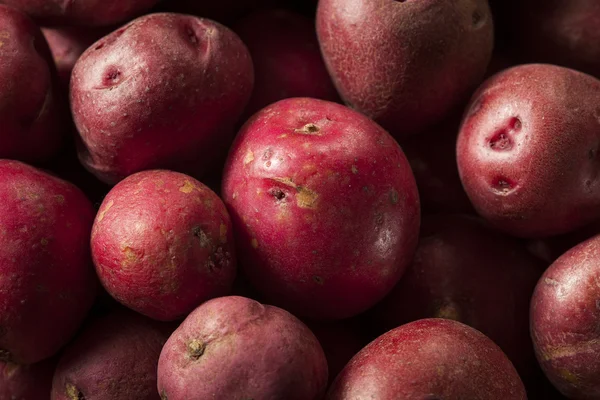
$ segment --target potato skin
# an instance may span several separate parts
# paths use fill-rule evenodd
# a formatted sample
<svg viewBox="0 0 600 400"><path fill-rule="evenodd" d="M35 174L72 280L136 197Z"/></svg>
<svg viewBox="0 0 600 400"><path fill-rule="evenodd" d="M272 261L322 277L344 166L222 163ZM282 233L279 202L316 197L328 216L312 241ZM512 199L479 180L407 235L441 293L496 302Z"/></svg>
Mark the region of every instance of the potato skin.
<svg viewBox="0 0 600 400"><path fill-rule="evenodd" d="M284 310L273 306L263 305L253 300L235 296L212 299L193 311L168 340L161 353L158 368L158 388L163 400L246 399L277 400L322 400L327 384L327 363L319 342L308 328L299 320Z"/></svg>
<svg viewBox="0 0 600 400"><path fill-rule="evenodd" d="M233 28L248 47L254 64L255 82L253 93L244 113L248 117L263 108L281 99L296 97L309 97L338 102L339 97L326 68L320 51L313 21L303 15L282 9L276 9L256 12L239 21Z"/></svg>
<svg viewBox="0 0 600 400"><path fill-rule="evenodd" d="M317 13L317 30L326 65L340 94L347 104L377 121L395 137L400 139L423 130L440 121L469 97L470 92L482 80L492 53L493 43L493 23L487 0L429 0L421 1L363 0L320 0Z"/></svg>
<svg viewBox="0 0 600 400"><path fill-rule="evenodd" d="M532 64L520 66L506 70L489 79L475 94L463 121L457 144L457 157L460 176L468 195L479 214L499 228L513 235L523 237L543 237L569 232L585 225L600 217L600 182L598 178L598 163L600 140L600 81L586 74L557 66Z"/></svg>
<svg viewBox="0 0 600 400"><path fill-rule="evenodd" d="M327 396L327 400L346 400L363 399L394 400L398 399L415 400L429 399L460 400L468 399L487 400L527 400L523 385L516 371L508 359L494 343L480 332L458 322L442 319L425 319L401 326L381 336L371 343L355 356L335 380Z"/></svg>
<svg viewBox="0 0 600 400"><path fill-rule="evenodd" d="M242 265L251 283L272 302L305 317L323 319L340 319L350 317L368 309L387 294L397 282L411 259L417 242L420 218L418 193L410 167L401 149L389 134L368 118L341 105L316 99L299 98L283 100L268 107L257 114L242 128L231 150L224 172L222 195L231 215Z"/></svg>
<svg viewBox="0 0 600 400"><path fill-rule="evenodd" d="M94 210L88 199L73 185L17 161L0 160L0 202L3 206L0 210L0 275L6 278L0 281L0 353L2 359L18 363L34 363L53 355L69 340L81 323L94 300L97 282L92 268L89 250L89 238L94 215Z"/></svg>
<svg viewBox="0 0 600 400"><path fill-rule="evenodd" d="M156 389L156 370L161 349L172 331L170 324L159 323L129 311L119 310L91 321L71 345L67 347L59 362L53 379L51 400L73 400L77 399L94 400L159 400L160 397Z"/></svg>
<svg viewBox="0 0 600 400"><path fill-rule="evenodd" d="M535 361L529 330L529 303L535 287L545 266L532 256L520 242L493 230L476 218L458 215L425 216L422 225L420 242L412 264L396 287L373 311L373 320L381 333L415 320L426 318L444 318L459 321L480 331L499 345L523 376L531 375L534 369Z"/></svg>
<svg viewBox="0 0 600 400"><path fill-rule="evenodd" d="M600 336L597 329L600 319L599 301L600 289L597 283L600 279L600 236L595 236L568 251L550 266L538 283L531 302L531 329L537 357L546 375L557 388L570 399L600 399L600 361L598 357L600 350Z"/></svg>
<svg viewBox="0 0 600 400"><path fill-rule="evenodd" d="M60 101L56 85L56 74L48 46L39 28L24 14L10 7L0 5L0 93L0 124L2 128L0 135L0 158L16 159L27 162L38 162L48 160L59 148L63 140L64 116L66 109Z"/></svg>
<svg viewBox="0 0 600 400"><path fill-rule="evenodd" d="M80 57L73 71L71 83L71 103L74 120L81 137L80 159L84 165L103 181L113 184L133 173L148 169L166 168L201 176L230 143L234 126L249 98L253 83L253 67L248 51L237 35L227 28L215 22L184 15L161 13L141 17L97 42Z"/></svg>
<svg viewBox="0 0 600 400"><path fill-rule="evenodd" d="M0 362L0 399L7 400L37 400L48 399L50 396L53 377L57 361L57 359L53 358L31 365L22 365L4 362Z"/></svg>
<svg viewBox="0 0 600 400"><path fill-rule="evenodd" d="M201 303L211 298L228 294L231 289L236 273L236 262L231 222L224 204L216 194L200 182L186 175L170 171L153 170L141 172L128 177L113 188L105 198L96 217L92 232L91 248L96 270L104 287L114 298L131 309L155 319L167 321L185 317Z"/></svg>
<svg viewBox="0 0 600 400"><path fill-rule="evenodd" d="M0 0L1 3L17 8L29 15L42 25L69 25L92 26L104 26L119 23L141 14L156 4L160 0L120 0L116 1L96 0Z"/></svg>

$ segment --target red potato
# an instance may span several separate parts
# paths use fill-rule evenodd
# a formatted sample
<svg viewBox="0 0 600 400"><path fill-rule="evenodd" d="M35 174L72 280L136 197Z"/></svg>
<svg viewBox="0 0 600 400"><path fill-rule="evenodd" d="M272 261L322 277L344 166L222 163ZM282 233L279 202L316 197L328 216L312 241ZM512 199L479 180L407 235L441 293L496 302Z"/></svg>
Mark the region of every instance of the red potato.
<svg viewBox="0 0 600 400"><path fill-rule="evenodd" d="M155 319L168 321L185 317L201 303L211 298L229 294L236 274L236 263L231 222L224 204L217 195L197 180L180 173L156 170L137 173L127 178L114 187L105 198L96 217L92 232L91 249L96 270L104 287L119 302L140 313Z"/></svg>
<svg viewBox="0 0 600 400"><path fill-rule="evenodd" d="M161 350L172 330L170 325L157 323L134 313L120 310L102 317L97 318L91 322L67 349L61 357L53 379L51 400L159 400L160 397L156 389L157 379L156 371Z"/></svg>
<svg viewBox="0 0 600 400"><path fill-rule="evenodd" d="M508 359L494 343L479 331L457 322L443 319L425 319L401 326L379 337L354 357L335 380L327 396L327 400L346 400L363 399L394 400L398 399L415 400L429 399L460 400L468 399L489 400L523 400L527 399L524 387L516 371Z"/></svg>
<svg viewBox="0 0 600 400"><path fill-rule="evenodd" d="M600 217L600 183L598 179L598 154L600 143L600 80L576 71L551 65L523 65L502 72L489 79L475 94L463 121L457 144L457 154L459 170L464 187L477 211L485 218L499 228L515 236L537 238L565 233L581 227Z"/></svg>
<svg viewBox="0 0 600 400"><path fill-rule="evenodd" d="M420 217L418 195L414 178L402 150L388 133L366 117L341 105L316 99L299 98L280 101L260 111L241 130L230 152L223 178L223 198L230 211L242 266L251 283L270 301L305 317L321 319L340 319L350 317L366 310L383 298L397 282L411 259L417 242Z"/></svg>
<svg viewBox="0 0 600 400"><path fill-rule="evenodd" d="M171 336L161 352L158 368L158 389L163 399L174 400L234 399L287 400L321 400L325 392L327 383L327 363L319 343L312 333L303 323L283 309L258 303L247 298L231 296L208 301L196 309Z"/></svg>
<svg viewBox="0 0 600 400"><path fill-rule="evenodd" d="M2 128L0 135L0 158L7 158L30 162L45 161L57 152L62 143L65 118L63 114L66 110L59 98L56 82L57 78L48 46L40 30L27 16L12 8L0 5L0 78L0 124Z"/></svg>
<svg viewBox="0 0 600 400"><path fill-rule="evenodd" d="M320 0L317 14L317 31L325 61L340 95L347 104L377 121L395 137L401 139L424 130L440 122L466 101L470 93L482 80L492 53L493 41L493 23L487 0L459 0L455 1L437 0L415 1L367 0Z"/></svg>
<svg viewBox="0 0 600 400"><path fill-rule="evenodd" d="M338 102L339 97L328 73L321 55L313 21L303 15L284 10L268 10L254 13L238 22L233 28L248 47L253 61L255 73L255 83L252 96L245 111L245 115L250 116L266 106L282 99L294 97L309 97Z"/></svg>
<svg viewBox="0 0 600 400"><path fill-rule="evenodd" d="M529 303L537 282L543 271L543 265L529 253L522 244L489 228L475 218L455 215L424 217L421 232L421 239L413 262L399 283L383 302L376 306L373 315L380 333L409 322L424 318L448 318L464 323L482 332L500 346L524 377L532 373L535 362L529 330Z"/></svg>
<svg viewBox="0 0 600 400"><path fill-rule="evenodd" d="M162 13L141 17L97 42L80 57L73 71L71 83L71 103L74 120L81 136L80 159L85 166L103 181L113 184L133 173L147 169L166 168L201 176L207 171L231 142L233 129L250 96L253 83L253 66L246 47L231 30L215 22L184 15Z"/></svg>
<svg viewBox="0 0 600 400"><path fill-rule="evenodd" d="M598 331L600 320L600 288L597 284L600 280L600 236L596 236L566 252L544 273L537 286L531 304L531 329L537 357L544 371L552 383L566 396L573 399L596 399L600 398L600 335Z"/></svg>
<svg viewBox="0 0 600 400"><path fill-rule="evenodd" d="M57 359L49 359L33 365L21 365L10 363L0 362L0 399L7 400L40 400L49 398L51 392L52 380L56 365Z"/></svg>
<svg viewBox="0 0 600 400"><path fill-rule="evenodd" d="M17 8L33 17L39 23L45 25L69 25L92 26L106 26L122 22L142 14L160 1L158 0L114 0L110 1L102 0L0 0L1 3Z"/></svg>
<svg viewBox="0 0 600 400"><path fill-rule="evenodd" d="M17 161L0 160L0 238L0 299L0 359L17 363L35 363L53 355L74 335L94 301L97 284L90 259L89 242L94 210L88 199L75 186Z"/></svg>

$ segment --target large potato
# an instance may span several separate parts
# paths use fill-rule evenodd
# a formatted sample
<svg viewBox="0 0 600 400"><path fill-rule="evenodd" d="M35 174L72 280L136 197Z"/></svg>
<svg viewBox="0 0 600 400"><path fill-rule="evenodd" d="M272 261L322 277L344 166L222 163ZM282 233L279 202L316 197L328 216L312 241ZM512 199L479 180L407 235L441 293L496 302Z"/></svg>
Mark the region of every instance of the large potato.
<svg viewBox="0 0 600 400"><path fill-rule="evenodd" d="M271 301L306 317L336 319L350 317L368 309L387 294L398 281L411 259L417 243L420 217L418 193L411 169L400 147L386 131L366 117L341 105L316 99L299 98L283 100L260 111L241 130L231 150L225 169L223 181L223 198L230 211L242 266L253 285Z"/></svg>
<svg viewBox="0 0 600 400"><path fill-rule="evenodd" d="M35 363L54 354L72 338L94 301L97 284L91 261L89 246L90 233L94 216L94 210L88 199L75 186L17 161L0 160L0 255L0 359L20 363Z"/></svg>
<svg viewBox="0 0 600 400"><path fill-rule="evenodd" d="M190 16L164 13L147 15L134 21L97 42L81 56L74 68L71 81L71 103L74 119L82 141L80 157L84 165L105 182L114 183L135 172L147 169L164 168L202 175L229 145L234 127L250 96L253 83L253 67L247 49L235 33L218 23Z"/></svg>
<svg viewBox="0 0 600 400"><path fill-rule="evenodd" d="M600 81L588 75L562 67L535 64L520 66L506 70L490 78L474 95L463 121L457 144L457 153L459 172L466 191L477 211L493 224L511 234L524 237L540 237L566 233L587 224L600 217L600 177L598 165L600 146Z"/></svg>
<svg viewBox="0 0 600 400"><path fill-rule="evenodd" d="M377 121L393 135L398 138L420 131L438 122L454 108L459 106L482 79L491 56L493 44L493 24L487 0L424 0L412 1L376 0L320 0L317 14L317 30L324 58L339 92L349 105Z"/></svg>

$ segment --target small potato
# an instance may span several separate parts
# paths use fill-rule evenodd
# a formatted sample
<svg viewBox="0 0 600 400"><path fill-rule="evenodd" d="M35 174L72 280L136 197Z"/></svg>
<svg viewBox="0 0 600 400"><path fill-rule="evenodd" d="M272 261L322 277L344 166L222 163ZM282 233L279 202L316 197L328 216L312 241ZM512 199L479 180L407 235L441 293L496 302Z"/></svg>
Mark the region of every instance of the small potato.
<svg viewBox="0 0 600 400"><path fill-rule="evenodd" d="M493 43L493 23L487 0L399 0L320 0L317 14L317 30L326 65L341 96L348 105L372 118L399 139L424 130L441 121L466 100L471 92L482 80L492 53Z"/></svg>
<svg viewBox="0 0 600 400"><path fill-rule="evenodd" d="M486 81L474 95L463 121L457 144L457 156L459 171L465 189L477 211L497 227L515 236L537 238L565 233L581 227L600 217L600 173L598 160L600 148L600 81L588 75L566 68L548 65L534 64L514 67L499 73Z"/></svg>
<svg viewBox="0 0 600 400"><path fill-rule="evenodd" d="M0 342L0 358L5 361L30 364L38 362L55 354L76 332L93 303L96 294L97 282L91 262L89 247L90 233L94 216L94 209L83 193L71 184L54 177L34 168L16 161L0 160L0 249Z"/></svg>
<svg viewBox="0 0 600 400"><path fill-rule="evenodd" d="M600 323L600 250L600 236L595 236L570 250L553 263L539 281L531 303L531 323L532 335L538 360L550 381L568 398L586 400L600 399L600 334L598 330Z"/></svg>
<svg viewBox="0 0 600 400"><path fill-rule="evenodd" d="M98 41L81 56L73 69L70 94L73 117L81 138L80 158L85 166L103 181L113 184L133 173L148 169L165 168L202 176L225 151L233 137L233 129L251 94L253 82L253 66L248 51L237 35L224 26L212 21L185 15L161 13L141 17Z"/></svg>
<svg viewBox="0 0 600 400"><path fill-rule="evenodd" d="M92 320L75 340L66 349L59 362L53 379L51 400L159 400L160 397L156 389L157 376L156 371L161 350L172 331L171 324L161 324L129 311L119 310L110 314Z"/></svg>
<svg viewBox="0 0 600 400"><path fill-rule="evenodd" d="M236 274L236 263L231 222L225 206L219 197L203 184L184 174L159 170L139 172L118 183L105 198L96 217L92 232L91 247L96 270L104 287L119 302L140 313L155 319L167 321L183 318L203 302L211 298L229 294Z"/></svg>
<svg viewBox="0 0 600 400"><path fill-rule="evenodd" d="M210 300L193 311L171 336L162 350L158 366L158 389L163 400L230 400L234 399L287 400L321 400L325 392L327 383L327 362L317 339L303 323L283 309L258 303L247 298L231 296Z"/></svg>
<svg viewBox="0 0 600 400"><path fill-rule="evenodd" d="M52 381L57 361L57 359L53 358L36 364L28 365L22 365L4 362L0 362L0 399L5 400L44 400L49 399L51 391Z"/></svg>
<svg viewBox="0 0 600 400"><path fill-rule="evenodd" d="M45 25L69 25L92 26L103 26L115 24L136 17L159 2L159 0L0 0L1 3L17 8L33 17L39 23Z"/></svg>
<svg viewBox="0 0 600 400"><path fill-rule="evenodd" d="M51 55L46 42L39 28L25 15L11 7L0 5L0 158L15 159L27 162L41 162L51 158L58 150L63 140L67 110L63 105L60 96L57 77Z"/></svg>
<svg viewBox="0 0 600 400"><path fill-rule="evenodd" d="M527 400L524 387L516 371L508 359L494 343L480 332L458 322L442 319L425 319L401 326L379 337L356 355L338 376L331 387L327 397L328 400L345 400L366 399L389 400L403 399L428 400L442 399L447 400Z"/></svg>

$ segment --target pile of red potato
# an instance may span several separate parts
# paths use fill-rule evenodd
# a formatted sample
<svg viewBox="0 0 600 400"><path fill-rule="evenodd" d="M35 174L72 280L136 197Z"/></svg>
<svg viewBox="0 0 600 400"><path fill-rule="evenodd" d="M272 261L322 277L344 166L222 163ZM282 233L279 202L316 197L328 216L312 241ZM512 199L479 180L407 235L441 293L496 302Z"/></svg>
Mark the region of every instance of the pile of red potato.
<svg viewBox="0 0 600 400"><path fill-rule="evenodd" d="M593 0L376 0L0 0L0 400L511 400L600 399L600 2Z"/></svg>

